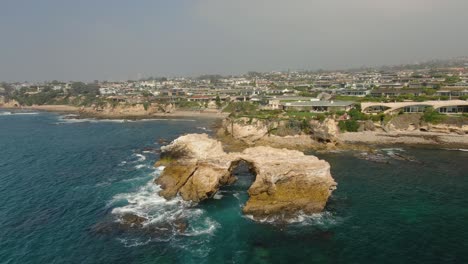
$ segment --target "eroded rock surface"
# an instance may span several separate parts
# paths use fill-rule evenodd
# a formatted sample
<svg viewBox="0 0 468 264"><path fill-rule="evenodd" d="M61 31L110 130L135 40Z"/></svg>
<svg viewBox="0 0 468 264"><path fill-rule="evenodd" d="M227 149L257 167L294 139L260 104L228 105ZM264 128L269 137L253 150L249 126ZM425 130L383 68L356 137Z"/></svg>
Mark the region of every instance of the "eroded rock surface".
<svg viewBox="0 0 468 264"><path fill-rule="evenodd" d="M156 181L163 189L160 194L167 199L173 198L179 193L184 200L198 202L213 197L222 185L233 183L237 179L231 173L241 161L248 162L256 177L254 182L248 191L250 197L243 209L244 213L259 218L278 215L287 217L299 212L309 213L320 212L324 207L336 184L330 173L330 165L325 161L298 151L260 146L245 149L243 152L225 153L220 142L210 138L205 134L190 134L178 138L168 145L161 148L161 159L156 165L162 165L166 166L160 177Z"/></svg>

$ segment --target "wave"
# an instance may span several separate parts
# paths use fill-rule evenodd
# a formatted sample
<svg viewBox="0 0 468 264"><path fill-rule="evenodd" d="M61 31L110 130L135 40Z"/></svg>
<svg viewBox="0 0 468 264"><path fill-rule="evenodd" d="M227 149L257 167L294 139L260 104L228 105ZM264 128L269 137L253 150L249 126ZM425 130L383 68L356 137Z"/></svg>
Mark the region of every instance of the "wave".
<svg viewBox="0 0 468 264"><path fill-rule="evenodd" d="M120 238L117 238L118 241L122 243L125 247L129 248L132 247L143 246L148 244L153 241L151 240L153 239L147 239L146 241L142 241L139 239Z"/></svg>
<svg viewBox="0 0 468 264"><path fill-rule="evenodd" d="M138 164L140 165L136 165L134 168L138 170L144 168L150 169L151 167L149 165L143 164Z"/></svg>
<svg viewBox="0 0 468 264"><path fill-rule="evenodd" d="M213 131L210 129L205 128L207 127L195 127L198 129L209 132L209 131Z"/></svg>
<svg viewBox="0 0 468 264"><path fill-rule="evenodd" d="M468 152L468 149L459 148L461 149L455 148L444 148L444 150L453 151L457 151Z"/></svg>
<svg viewBox="0 0 468 264"><path fill-rule="evenodd" d="M85 118L79 119L81 118L69 118L59 117L58 120L60 121L55 124L67 124L86 123L124 123L128 121L124 119L101 119Z"/></svg>
<svg viewBox="0 0 468 264"><path fill-rule="evenodd" d="M37 115L41 113L38 112L0 112L0 116L7 116L16 115L14 116L21 115Z"/></svg>
<svg viewBox="0 0 468 264"><path fill-rule="evenodd" d="M138 160L136 161L141 162L146 160L146 157L144 155L140 154L134 154L134 156L138 157Z"/></svg>
<svg viewBox="0 0 468 264"><path fill-rule="evenodd" d="M393 155L397 152L405 152L405 150L401 148L382 148L384 149L380 149L388 155Z"/></svg>
<svg viewBox="0 0 468 264"><path fill-rule="evenodd" d="M245 215L244 217L257 222L264 223L272 223L270 224L285 222L292 225L307 226L316 226L324 228L329 228L338 224L342 222L343 219L334 215L333 213L326 211L318 213L310 214L306 214L302 212L299 213L293 217L285 219L280 216L261 218L255 218L251 215Z"/></svg>
<svg viewBox="0 0 468 264"><path fill-rule="evenodd" d="M115 206L110 212L117 217L117 222L123 216L129 214L135 215L147 219L142 223L143 227L161 226L165 226L169 227L167 231L171 233L170 238L178 235L187 236L201 236L212 235L218 229L219 224L207 216L205 210L192 207L192 203L185 201L180 197L169 200L167 200L157 194L162 190L160 186L155 184L153 178L143 186L133 192L116 194L108 204L109 208ZM182 230L177 226L180 221L188 222L187 228ZM130 241L126 240L125 245L128 246L132 245L137 246L142 241ZM163 168L159 167L152 173L157 177Z"/></svg>
<svg viewBox="0 0 468 264"><path fill-rule="evenodd" d="M220 224L213 220L209 218L205 218L203 222L200 227L194 228L189 228L190 230L182 234L184 236L192 236L209 235L213 235L215 231L219 228Z"/></svg>
<svg viewBox="0 0 468 264"><path fill-rule="evenodd" d="M163 121L179 121L190 122L194 122L197 120L189 119L139 119L135 120L129 119L107 119L85 118L79 118L78 119L79 115L69 114L70 115L65 115L61 116L57 119L60 121L56 124L64 124L85 123L129 123L142 122Z"/></svg>

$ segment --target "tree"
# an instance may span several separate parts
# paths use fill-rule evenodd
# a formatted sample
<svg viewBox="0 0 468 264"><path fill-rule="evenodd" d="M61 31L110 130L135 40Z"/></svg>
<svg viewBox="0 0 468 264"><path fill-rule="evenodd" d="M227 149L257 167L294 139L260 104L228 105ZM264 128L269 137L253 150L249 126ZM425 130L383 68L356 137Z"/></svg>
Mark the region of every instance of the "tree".
<svg viewBox="0 0 468 264"><path fill-rule="evenodd" d="M73 95L78 96L78 95L93 96L99 95L99 87L95 84L86 84L82 82L75 82L73 83L72 83L70 92L72 96Z"/></svg>
<svg viewBox="0 0 468 264"><path fill-rule="evenodd" d="M222 104L221 105L221 100L219 96L220 95L217 95L215 101L218 108L220 108Z"/></svg>

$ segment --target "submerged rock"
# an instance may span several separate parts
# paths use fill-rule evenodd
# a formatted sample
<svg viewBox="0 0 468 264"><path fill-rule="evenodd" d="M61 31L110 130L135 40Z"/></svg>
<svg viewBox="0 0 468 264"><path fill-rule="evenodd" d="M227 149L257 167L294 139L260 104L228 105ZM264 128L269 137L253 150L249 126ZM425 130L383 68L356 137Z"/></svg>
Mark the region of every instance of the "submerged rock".
<svg viewBox="0 0 468 264"><path fill-rule="evenodd" d="M163 189L159 194L169 200L179 194L184 200L198 202L213 197L221 186L233 183L237 179L231 174L241 161L245 161L257 177L248 191L249 199L244 207L243 212L256 218L261 218L278 215L285 216L292 215L299 212L313 213L322 211L336 184L330 173L330 164L313 156L306 155L298 151L260 146L245 149L243 152L225 153L220 142L210 138L205 134L190 134L178 138L169 145L162 147L161 159L156 165L162 165L166 166L160 177L156 181Z"/></svg>

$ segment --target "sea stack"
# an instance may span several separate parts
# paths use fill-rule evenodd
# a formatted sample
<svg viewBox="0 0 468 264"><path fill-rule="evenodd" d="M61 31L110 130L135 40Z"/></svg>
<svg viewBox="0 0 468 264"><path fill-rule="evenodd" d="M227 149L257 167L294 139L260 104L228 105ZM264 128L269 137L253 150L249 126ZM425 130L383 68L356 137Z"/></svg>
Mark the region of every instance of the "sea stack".
<svg viewBox="0 0 468 264"><path fill-rule="evenodd" d="M247 162L256 179L248 190L249 198L243 209L244 214L251 215L256 219L260 219L279 216L283 218L291 217L300 212L308 214L322 211L329 197L337 184L331 176L329 163L314 156L305 155L301 152L293 150L272 148L263 146L248 148L241 152L228 153L224 152L221 142L210 138L207 134L189 134L178 138L168 145L161 148L161 160L157 162L156 166L165 165L162 175L154 181L162 187L161 196L170 199L179 194L184 200L198 202L213 197L221 186L237 181L232 172L241 161Z"/></svg>

